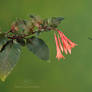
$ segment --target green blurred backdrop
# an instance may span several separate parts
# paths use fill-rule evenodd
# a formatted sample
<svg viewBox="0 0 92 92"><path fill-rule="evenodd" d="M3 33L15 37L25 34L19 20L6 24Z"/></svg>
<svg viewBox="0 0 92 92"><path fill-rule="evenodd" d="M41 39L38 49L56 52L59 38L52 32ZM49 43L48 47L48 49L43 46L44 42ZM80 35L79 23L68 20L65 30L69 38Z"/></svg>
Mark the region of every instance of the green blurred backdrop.
<svg viewBox="0 0 92 92"><path fill-rule="evenodd" d="M88 39L88 37L92 37L92 1L90 0L0 0L0 26L3 31L4 31L8 30L12 22L12 21L16 20L16 17L25 19L29 17L30 14L33 14L41 16L43 18L55 16L62 16L66 19L63 22L64 32L70 39L78 44L78 46L72 50L72 55L68 55L65 60L61 60L58 62L55 56L56 54L56 49L54 41L53 32L49 32L41 34L40 37L44 39L44 40L48 45L50 49L50 63L41 60L34 55L25 48L23 48L22 54L20 59L18 63L12 72L8 77L5 83L0 81L0 92L92 92L92 57L91 59L92 53L91 55L92 49L92 41Z"/></svg>

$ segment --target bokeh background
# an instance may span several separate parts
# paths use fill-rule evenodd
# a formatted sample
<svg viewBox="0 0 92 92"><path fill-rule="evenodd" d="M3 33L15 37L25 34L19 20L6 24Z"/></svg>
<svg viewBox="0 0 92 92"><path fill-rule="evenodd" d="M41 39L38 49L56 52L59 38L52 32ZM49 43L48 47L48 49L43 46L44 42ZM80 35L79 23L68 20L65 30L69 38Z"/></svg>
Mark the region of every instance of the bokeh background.
<svg viewBox="0 0 92 92"><path fill-rule="evenodd" d="M10 27L12 21L16 20L16 16L18 18L28 19L30 14L33 14L41 16L43 18L55 16L63 16L65 19L62 24L64 29L64 32L70 39L78 44L78 46L72 50L72 54L67 56L65 60L61 60L58 62L55 56L56 54L56 49L54 39L53 32L49 32L41 34L40 37L41 38L47 43L50 49L50 59L47 63L47 61L43 61L38 58L33 54L30 52L25 48L23 48L22 54L20 59L18 63L14 69L5 82L0 82L0 92L92 92L92 40L89 40L88 37L92 37L92 1L90 0L0 0L0 27L3 31L7 31Z"/></svg>

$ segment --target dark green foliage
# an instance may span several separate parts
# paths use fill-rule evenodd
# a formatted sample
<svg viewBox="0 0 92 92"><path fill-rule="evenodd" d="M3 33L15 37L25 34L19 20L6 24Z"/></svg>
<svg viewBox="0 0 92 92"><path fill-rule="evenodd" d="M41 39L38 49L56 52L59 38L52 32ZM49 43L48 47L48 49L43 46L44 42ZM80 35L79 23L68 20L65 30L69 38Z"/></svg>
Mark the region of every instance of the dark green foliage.
<svg viewBox="0 0 92 92"><path fill-rule="evenodd" d="M41 59L44 60L48 60L49 58L49 48L48 47L43 40L40 39L35 37L31 37L33 38L27 39L27 46L30 51L31 51L37 56Z"/></svg>
<svg viewBox="0 0 92 92"><path fill-rule="evenodd" d="M16 40L20 45L25 46L25 40L20 38L17 38Z"/></svg>
<svg viewBox="0 0 92 92"><path fill-rule="evenodd" d="M5 81L6 78L10 73L13 69L17 62L20 56L21 51L20 48L19 44L18 44L14 42L13 44L11 43L7 44L6 49L5 47L4 52L3 50L1 54L0 52L0 77L2 81Z"/></svg>

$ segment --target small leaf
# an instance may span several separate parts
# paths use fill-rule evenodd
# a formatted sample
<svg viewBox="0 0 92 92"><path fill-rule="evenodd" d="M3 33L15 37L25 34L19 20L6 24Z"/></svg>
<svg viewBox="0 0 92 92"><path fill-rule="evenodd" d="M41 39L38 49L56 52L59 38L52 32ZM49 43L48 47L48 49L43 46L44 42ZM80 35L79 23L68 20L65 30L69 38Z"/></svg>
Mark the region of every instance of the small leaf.
<svg viewBox="0 0 92 92"><path fill-rule="evenodd" d="M53 17L50 19L48 19L48 21L51 26L52 27L56 27L60 24L63 19L64 21L64 18L62 17Z"/></svg>
<svg viewBox="0 0 92 92"><path fill-rule="evenodd" d="M7 45L5 49L5 50L0 53L0 78L2 81L6 81L5 80L10 73L13 69L17 62L19 58L21 50L20 52L20 45L16 43L11 44L11 43Z"/></svg>
<svg viewBox="0 0 92 92"><path fill-rule="evenodd" d="M64 21L64 18L62 17L53 17L52 19L52 23L59 24L60 24L63 19Z"/></svg>
<svg viewBox="0 0 92 92"><path fill-rule="evenodd" d="M31 13L30 18L35 18L36 16L32 14Z"/></svg>
<svg viewBox="0 0 92 92"><path fill-rule="evenodd" d="M44 60L48 60L49 58L49 48L48 47L43 40L40 39L35 37L31 37L33 38L27 39L27 46L30 51L31 51L37 56L41 59Z"/></svg>

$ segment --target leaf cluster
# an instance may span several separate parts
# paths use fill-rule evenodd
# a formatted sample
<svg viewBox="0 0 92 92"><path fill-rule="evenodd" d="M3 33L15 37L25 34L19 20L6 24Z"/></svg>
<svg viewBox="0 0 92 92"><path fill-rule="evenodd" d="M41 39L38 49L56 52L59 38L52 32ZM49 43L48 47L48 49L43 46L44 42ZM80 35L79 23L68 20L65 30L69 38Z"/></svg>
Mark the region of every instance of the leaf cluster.
<svg viewBox="0 0 92 92"><path fill-rule="evenodd" d="M34 54L39 58L43 60L48 60L49 58L49 49L45 42L41 39L35 36L38 34L38 35L43 32L47 32L53 30L58 27L58 26L64 18L60 17L54 17L46 19L41 19L40 17L32 15L30 15L30 19L28 20L17 19L16 21L12 23L10 30L6 32L1 32L0 35L0 79L3 81L5 81L6 78L10 73L13 69L17 62L21 54L21 47L23 46L27 47L29 51L30 51Z"/></svg>

